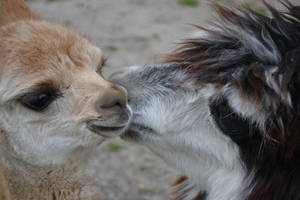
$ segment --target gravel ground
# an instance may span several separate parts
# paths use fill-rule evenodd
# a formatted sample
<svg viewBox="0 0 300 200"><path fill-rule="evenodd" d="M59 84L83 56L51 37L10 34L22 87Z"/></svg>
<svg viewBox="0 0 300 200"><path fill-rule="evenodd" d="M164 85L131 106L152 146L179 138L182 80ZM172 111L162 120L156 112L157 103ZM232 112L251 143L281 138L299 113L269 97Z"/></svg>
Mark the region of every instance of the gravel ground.
<svg viewBox="0 0 300 200"><path fill-rule="evenodd" d="M111 67L120 67L124 66L159 62L163 55L175 47L175 42L180 39L188 37L195 29L188 24L204 24L208 19L212 19L213 14L208 5L208 1L200 1L199 5L195 7L180 5L177 0L29 0L31 8L39 15L49 20L63 24L73 29L87 37L98 46L101 47L108 59L107 67L104 72L109 73ZM137 145L127 144L117 139L105 142L99 149L97 156L94 162L96 177L101 182L102 200L167 200L170 183L176 179L178 172L169 167L159 158L143 147ZM251 6L262 13L267 12L261 7L260 0L241 1ZM235 0L214 0L219 2L221 1L227 4L233 4ZM276 1L268 1L275 4ZM294 2L299 2L299 0L294 0Z"/></svg>

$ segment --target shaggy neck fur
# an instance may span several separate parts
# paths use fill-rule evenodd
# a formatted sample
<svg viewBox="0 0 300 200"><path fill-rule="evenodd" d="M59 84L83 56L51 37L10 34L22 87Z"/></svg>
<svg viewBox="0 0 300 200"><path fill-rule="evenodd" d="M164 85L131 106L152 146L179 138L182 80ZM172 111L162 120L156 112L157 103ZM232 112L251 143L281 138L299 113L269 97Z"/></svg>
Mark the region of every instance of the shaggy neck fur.
<svg viewBox="0 0 300 200"><path fill-rule="evenodd" d="M2 175L4 180L2 182L9 191L5 191L11 196L7 200L14 199L36 199L59 200L90 199L99 200L99 189L91 177L86 172L87 170L86 161L80 159L76 161L71 161L62 166L37 167L16 159L11 156L10 157L6 156L1 158L1 163L3 163L3 171Z"/></svg>
<svg viewBox="0 0 300 200"><path fill-rule="evenodd" d="M284 199L291 200L299 199L300 183L299 164L300 146L299 141L300 107L299 102L300 48L300 7L285 1L284 5L288 8L288 12L282 13L266 4L273 16L269 18L249 10L237 12L218 6L215 7L221 19L210 29L199 27L205 34L186 41L178 51L170 56L169 62L177 63L178 68L186 65L186 72L192 74L190 78L198 81L199 85L212 85L216 88L215 97L209 100L218 108L213 110L212 115L222 133L230 138L238 147L240 151L240 156L251 178L250 182L246 190L248 195L240 199L257 200L280 200ZM219 177L227 176L223 172ZM232 199L230 196L223 199ZM232 184L231 180L226 184Z"/></svg>
<svg viewBox="0 0 300 200"><path fill-rule="evenodd" d="M200 117L204 121L193 123L193 119L190 119L191 123L189 127L193 127L189 131L183 132L176 137L176 141L184 141L179 148L175 143L170 145L170 150L163 151L167 154L159 154L172 166L174 166L188 178L183 181L175 187L174 198L176 199L189 200L193 199L204 198L207 200L240 200L247 195L243 192L249 185L249 181L250 177L246 179L246 170L240 160L238 146L233 143L228 137L217 131L209 121L209 116L197 116L197 113L204 113L202 112L194 112L195 119ZM155 147L151 149L155 152ZM170 154L174 155L171 158Z"/></svg>
<svg viewBox="0 0 300 200"><path fill-rule="evenodd" d="M173 166L188 177L182 184L175 188L175 198L186 200L190 200L196 198L201 193L206 193L206 200L240 200L244 195L243 191L249 186L246 169L241 161L238 146L231 139L216 128L210 115L209 108L209 103L204 95L206 90L194 90L190 87L194 84L188 81L181 85L182 89L178 89L180 85L176 84L175 80L180 83L177 78L173 78L173 80L163 80L151 87L143 88L149 96L154 95L146 89L150 88L153 92L158 92L160 88L165 88L156 98L150 99L142 109L138 111L133 119L134 123L141 124L145 123L145 127L151 127L147 133L145 128L139 141L146 145L154 152L164 159L167 163ZM172 65L157 67L149 66L141 73L139 77L146 77L147 73L151 72L153 77L161 80L162 76L172 69ZM177 71L172 77L178 77L180 71ZM133 124L131 130L140 129ZM149 78L141 80L152 83ZM132 79L132 77L126 77L124 80ZM134 104L132 110L137 110ZM177 87L177 92L172 91ZM136 80L142 85L142 81Z"/></svg>

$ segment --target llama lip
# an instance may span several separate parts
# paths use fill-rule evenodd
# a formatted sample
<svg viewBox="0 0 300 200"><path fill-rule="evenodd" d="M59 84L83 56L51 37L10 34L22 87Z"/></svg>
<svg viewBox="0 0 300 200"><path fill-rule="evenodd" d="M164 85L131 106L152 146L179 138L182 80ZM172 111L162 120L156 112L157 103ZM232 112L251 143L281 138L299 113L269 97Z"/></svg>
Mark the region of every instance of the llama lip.
<svg viewBox="0 0 300 200"><path fill-rule="evenodd" d="M121 139L122 138L126 140L126 139L137 140L141 140L143 139L142 135L151 135L155 134L155 131L152 129L148 127L141 124L132 123L129 128L125 133L121 135Z"/></svg>
<svg viewBox="0 0 300 200"><path fill-rule="evenodd" d="M154 133L153 129L152 129L149 127L139 124L133 123L132 125L131 123L129 130L136 131L144 133L150 133L150 134Z"/></svg>

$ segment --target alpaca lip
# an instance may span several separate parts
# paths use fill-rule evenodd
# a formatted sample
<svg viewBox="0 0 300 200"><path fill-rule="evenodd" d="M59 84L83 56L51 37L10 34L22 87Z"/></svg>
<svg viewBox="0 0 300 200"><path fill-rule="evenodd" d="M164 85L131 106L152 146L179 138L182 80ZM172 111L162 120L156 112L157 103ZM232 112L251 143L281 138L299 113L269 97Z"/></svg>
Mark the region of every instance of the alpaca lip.
<svg viewBox="0 0 300 200"><path fill-rule="evenodd" d="M92 121L87 122L87 126L91 131L104 137L116 137L122 134L126 129L128 125L128 123L118 125L114 126L111 126L102 124L95 120L90 120Z"/></svg>
<svg viewBox="0 0 300 200"><path fill-rule="evenodd" d="M94 129L98 131L117 131L126 127L127 126L117 127L111 127L97 126L92 126L94 125L90 126L92 130L93 129Z"/></svg>

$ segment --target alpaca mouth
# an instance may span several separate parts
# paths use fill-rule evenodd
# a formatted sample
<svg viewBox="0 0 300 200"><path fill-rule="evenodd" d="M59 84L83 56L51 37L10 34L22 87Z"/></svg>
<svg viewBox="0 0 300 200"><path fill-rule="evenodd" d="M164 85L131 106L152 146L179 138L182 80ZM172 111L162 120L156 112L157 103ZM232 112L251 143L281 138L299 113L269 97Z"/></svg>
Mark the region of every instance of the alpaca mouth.
<svg viewBox="0 0 300 200"><path fill-rule="evenodd" d="M114 127L106 126L98 126L90 125L90 127L89 125L90 129L94 130L94 132L98 132L98 131L102 132L102 131L106 132L113 131L118 131L122 129L126 128L126 126L122 126L118 127L119 126Z"/></svg>
<svg viewBox="0 0 300 200"><path fill-rule="evenodd" d="M88 129L89 129L93 132L104 137L108 137L107 138L120 136L122 133L126 131L129 125L129 122L123 123L124 124L114 125L112 126L103 124L97 120L90 120L87 124Z"/></svg>

